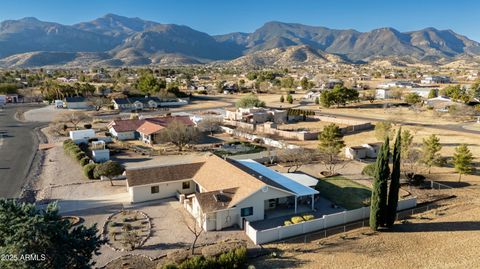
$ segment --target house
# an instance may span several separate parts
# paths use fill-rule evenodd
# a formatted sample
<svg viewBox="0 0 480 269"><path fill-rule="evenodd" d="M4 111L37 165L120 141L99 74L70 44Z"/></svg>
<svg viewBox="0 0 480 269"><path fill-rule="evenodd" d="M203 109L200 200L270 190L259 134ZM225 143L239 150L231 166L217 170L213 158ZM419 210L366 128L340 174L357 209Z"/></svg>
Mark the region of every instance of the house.
<svg viewBox="0 0 480 269"><path fill-rule="evenodd" d="M260 124L269 121L276 123L283 123L287 122L288 111L284 110L270 109L254 107L252 108L239 108L235 110L226 110L225 118L228 120L239 121L256 124Z"/></svg>
<svg viewBox="0 0 480 269"><path fill-rule="evenodd" d="M88 100L84 97L76 96L78 97L67 97L65 98L64 103L67 109L88 109L89 107Z"/></svg>
<svg viewBox="0 0 480 269"><path fill-rule="evenodd" d="M424 76L422 80L421 81L422 84L446 84L451 82L450 78L447 76Z"/></svg>
<svg viewBox="0 0 480 269"><path fill-rule="evenodd" d="M332 89L336 86L343 86L344 84L344 82L342 80L338 79L330 79L321 86L321 89Z"/></svg>
<svg viewBox="0 0 480 269"><path fill-rule="evenodd" d="M112 135L116 139L121 141L138 139L140 137L138 131L137 133L137 129L145 122L145 120L139 119L126 119L122 120L114 120L110 122L107 126L109 131Z"/></svg>
<svg viewBox="0 0 480 269"><path fill-rule="evenodd" d="M179 121L188 126L193 127L194 123L190 119L188 116L169 116L165 117L146 118L144 123L139 126L136 131L138 132L140 140L148 144L154 144L159 142L159 138L161 131L165 129L171 122L175 121Z"/></svg>
<svg viewBox="0 0 480 269"><path fill-rule="evenodd" d="M223 159L215 155L206 156L204 161L192 163L140 168L130 168L126 170L128 192L133 203L177 196L184 207L195 217L198 222L206 231L219 230L236 225L242 228L245 220L252 221L263 220L271 214L287 208L286 214L297 213L300 209L310 211L315 208L315 197L319 192L314 189L303 185L279 173L252 160L237 160Z"/></svg>
<svg viewBox="0 0 480 269"><path fill-rule="evenodd" d="M84 130L79 130L71 131L69 132L69 136L72 141L77 144L81 144L84 143L84 144L88 143L89 139L95 138L95 131L92 129L86 129Z"/></svg>
<svg viewBox="0 0 480 269"><path fill-rule="evenodd" d="M356 146L348 147L345 148L345 157L352 160L357 159L376 158L379 151L382 145L382 143L367 143L369 144L364 144L360 146Z"/></svg>
<svg viewBox="0 0 480 269"><path fill-rule="evenodd" d="M377 85L378 88L386 89L391 88L409 88L418 87L418 85L412 82L408 81L392 81L390 82L389 82Z"/></svg>
<svg viewBox="0 0 480 269"><path fill-rule="evenodd" d="M426 105L440 112L447 112L450 106L457 104L458 105L463 105L452 100L448 97L441 96L437 96L439 97L431 98L425 101Z"/></svg>
<svg viewBox="0 0 480 269"><path fill-rule="evenodd" d="M189 102L178 98L169 98L165 99L163 98L144 96L146 97L137 97L121 98L117 98L111 99L115 110L125 110L129 111L133 110L154 109L161 107L172 106L176 106L183 105Z"/></svg>

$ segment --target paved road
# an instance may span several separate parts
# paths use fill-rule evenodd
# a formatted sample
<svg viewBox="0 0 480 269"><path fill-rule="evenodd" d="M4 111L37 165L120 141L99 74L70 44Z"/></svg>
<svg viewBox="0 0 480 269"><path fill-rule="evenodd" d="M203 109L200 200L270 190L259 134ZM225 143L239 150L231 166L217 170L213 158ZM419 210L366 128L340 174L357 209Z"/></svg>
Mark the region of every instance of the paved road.
<svg viewBox="0 0 480 269"><path fill-rule="evenodd" d="M41 126L41 123L26 123L17 121L14 116L17 109L29 108L25 105L7 105L2 111L0 108L0 194L0 198L11 198L18 197L21 189L24 184L33 158L38 146L35 137L34 128Z"/></svg>
<svg viewBox="0 0 480 269"><path fill-rule="evenodd" d="M444 125L440 125L421 123L417 123L401 121L392 121L395 123L400 123L404 125L411 126L415 126L431 128L435 129L444 130L454 131L472 134L480 134L480 131L468 129L464 128L465 123L453 124ZM361 116L357 116L346 114L341 114L321 111L317 111L317 115L321 115L336 116L344 118L348 118L361 120L372 121L382 121L383 119L376 118L372 117Z"/></svg>

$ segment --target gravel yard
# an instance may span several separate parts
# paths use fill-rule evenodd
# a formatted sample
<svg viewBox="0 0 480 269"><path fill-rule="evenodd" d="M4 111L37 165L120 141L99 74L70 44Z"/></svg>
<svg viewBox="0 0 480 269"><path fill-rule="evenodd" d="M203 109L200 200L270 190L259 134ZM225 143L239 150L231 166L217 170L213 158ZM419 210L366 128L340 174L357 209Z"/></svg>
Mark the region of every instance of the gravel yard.
<svg viewBox="0 0 480 269"><path fill-rule="evenodd" d="M478 193L467 190L454 190L458 198L448 201L440 208L417 215L403 224L397 223L392 232L373 233L368 227L352 231L345 236L340 235L316 241L305 243L284 243L265 245L277 253L279 257L265 257L252 262L258 268L479 268L478 250L480 246L480 211Z"/></svg>

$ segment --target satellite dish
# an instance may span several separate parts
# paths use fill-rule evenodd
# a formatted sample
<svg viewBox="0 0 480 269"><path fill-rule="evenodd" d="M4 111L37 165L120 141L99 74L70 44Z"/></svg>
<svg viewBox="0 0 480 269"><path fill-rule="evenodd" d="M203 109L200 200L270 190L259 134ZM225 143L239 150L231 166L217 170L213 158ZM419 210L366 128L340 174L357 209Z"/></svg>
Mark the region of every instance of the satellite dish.
<svg viewBox="0 0 480 269"><path fill-rule="evenodd" d="M262 187L262 192L267 192L268 190L268 186L266 185Z"/></svg>

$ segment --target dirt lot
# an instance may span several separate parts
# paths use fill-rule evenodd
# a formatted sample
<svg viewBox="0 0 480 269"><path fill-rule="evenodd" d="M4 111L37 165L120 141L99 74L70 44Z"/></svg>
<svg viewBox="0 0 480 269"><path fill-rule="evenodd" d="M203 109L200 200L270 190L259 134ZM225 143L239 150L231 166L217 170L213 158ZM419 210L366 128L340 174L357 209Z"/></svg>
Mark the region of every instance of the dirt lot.
<svg viewBox="0 0 480 269"><path fill-rule="evenodd" d="M278 257L267 256L252 262L258 268L476 268L480 267L480 259L478 259L478 250L480 246L480 202L478 196L478 192L469 190L455 190L456 198L444 203L442 207L415 216L404 223L397 223L392 231L373 233L368 227L352 231L345 236L340 235L306 243L284 243L265 245L276 253Z"/></svg>

